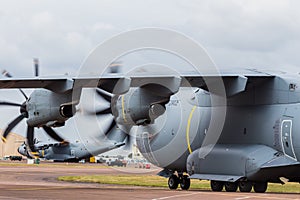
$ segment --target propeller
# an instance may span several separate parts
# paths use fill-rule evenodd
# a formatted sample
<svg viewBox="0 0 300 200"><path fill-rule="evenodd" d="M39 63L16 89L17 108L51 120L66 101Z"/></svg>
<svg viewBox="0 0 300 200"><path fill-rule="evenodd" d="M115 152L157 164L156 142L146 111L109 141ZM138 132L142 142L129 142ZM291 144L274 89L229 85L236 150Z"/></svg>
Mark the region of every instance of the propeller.
<svg viewBox="0 0 300 200"><path fill-rule="evenodd" d="M19 89L19 90L25 98L26 100L25 102L21 104L17 103L4 101L0 101L0 106L8 106L19 107L20 109L20 115L10 122L4 131L2 137L2 141L6 143L6 139L9 134L24 118L28 118L28 112L27 108L28 101L29 99L25 93L22 89ZM27 136L26 134L27 139L27 143L32 153L34 154L37 150L34 143L34 129L35 127L27 125ZM50 137L64 145L68 145L69 143L70 142L66 141L61 137L50 127L43 125L45 126L42 126L43 129ZM36 71L35 75L38 76L38 60L34 58L35 73ZM6 77L10 78L12 77L10 73L5 70L1 73Z"/></svg>
<svg viewBox="0 0 300 200"><path fill-rule="evenodd" d="M126 143L124 149L129 149L132 143L132 140L130 134L128 134L119 128L115 120L112 120L108 126L107 130L105 131L104 136L112 140L118 141L121 140ZM113 97L113 94L110 93L99 88L96 88L96 94L101 98L110 103ZM96 110L95 112L89 112L89 115L103 116L104 115L112 115L112 113L111 106L108 108Z"/></svg>
<svg viewBox="0 0 300 200"><path fill-rule="evenodd" d="M112 140L125 142L125 149L129 149L129 148L132 144L132 140L130 134L127 133L127 130L126 132L120 129L115 121L116 120L112 120L108 126L107 124L107 129L104 134L104 136ZM114 96L113 94L109 92L99 88L96 88L95 91L98 96L104 100L109 103L111 103L112 99ZM111 105L107 108L97 110L94 112L88 112L89 115L103 116L108 115L112 115ZM108 73L118 73L120 72L122 63L120 62L114 62L109 66L109 70Z"/></svg>
<svg viewBox="0 0 300 200"><path fill-rule="evenodd" d="M20 107L20 112L21 114L15 118L15 119L10 122L4 131L2 137L2 141L6 143L6 139L9 134L24 118L28 118L27 103L27 101L26 101L22 104L21 104L10 102L0 102L0 105L19 107ZM32 152L36 152L36 149L34 143L34 129L35 127L27 125L27 142L29 147ZM42 126L43 129L50 137L59 142L62 144L68 144L68 142L66 141L61 137L50 127L43 125L45 126Z"/></svg>

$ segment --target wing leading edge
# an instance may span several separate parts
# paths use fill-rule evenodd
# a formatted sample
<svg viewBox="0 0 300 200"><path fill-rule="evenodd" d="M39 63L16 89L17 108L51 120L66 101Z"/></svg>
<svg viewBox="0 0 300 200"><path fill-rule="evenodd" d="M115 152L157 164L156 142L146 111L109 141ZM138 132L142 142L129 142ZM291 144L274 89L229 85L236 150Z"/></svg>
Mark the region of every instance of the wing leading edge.
<svg viewBox="0 0 300 200"><path fill-rule="evenodd" d="M12 78L0 79L0 89L19 88L43 88L48 89L54 92L63 93L70 90L79 89L86 87L99 87L109 92L120 94L127 92L130 87L139 87L150 84L162 85L171 90L171 93L176 93L180 87L197 87L208 90L208 85L213 85L220 80L223 81L225 90L227 96L231 96L246 90L246 85L249 80L258 82L264 80L274 79L275 75L253 71L250 73L233 73L211 74L206 75L194 74L170 75L165 75L149 74L125 76L121 74L112 74L114 75L107 74L99 78L95 76L85 77L76 77L72 78L64 77L44 78L40 77L30 78Z"/></svg>

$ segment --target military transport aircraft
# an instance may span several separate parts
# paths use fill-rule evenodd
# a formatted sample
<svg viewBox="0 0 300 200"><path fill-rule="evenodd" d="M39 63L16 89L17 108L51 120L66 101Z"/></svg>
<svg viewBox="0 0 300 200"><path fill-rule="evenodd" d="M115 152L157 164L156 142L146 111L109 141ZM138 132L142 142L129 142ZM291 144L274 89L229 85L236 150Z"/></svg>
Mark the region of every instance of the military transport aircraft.
<svg viewBox="0 0 300 200"><path fill-rule="evenodd" d="M169 178L168 183L170 189L175 189L179 186L186 191L190 186L190 179L210 180L212 191L221 191L224 187L227 192L235 192L238 188L242 192L250 192L253 188L255 192L266 192L268 182L280 183L291 182L300 182L300 126L299 122L300 104L300 78L298 74L290 74L283 72L274 72L250 69L231 72L222 72L218 74L201 73L196 72L184 74L169 74L144 69L132 74L106 74L101 77L91 76L70 78L13 78L0 80L0 88L38 88L20 106L21 115L11 123L5 133L9 132L21 119L27 118L28 132L28 143L33 144L32 139L34 127L50 127L61 126L76 113L75 107L78 103L81 89L85 87L98 87L101 94L111 102L111 108L104 110L95 111L95 115L110 114L115 116L110 129L117 127L130 127L130 134L135 131L137 145L144 157L154 164L164 169L158 174ZM214 86L218 83L218 79L223 81L224 97ZM209 141L214 134L218 135L217 126L221 127L220 134L215 143ZM214 112L225 111L226 115L224 121ZM29 145L32 151L36 151L34 145Z"/></svg>
<svg viewBox="0 0 300 200"><path fill-rule="evenodd" d="M123 142L112 142L111 140L103 139L103 144L99 146L99 143L95 143L89 142L89 149L85 148L87 144L83 144L82 141L78 140L74 142L65 143L63 144L58 142L54 143L55 142L49 143L50 142L45 143L35 140L34 139L34 144L37 154L34 155L33 156L25 141L18 149L18 152L22 155L28 158L32 158L36 157L40 158L44 158L47 160L52 160L55 162L78 162L83 159L86 159L91 157L120 147L126 144ZM118 134L122 135L119 130L114 130L119 132L113 134Z"/></svg>

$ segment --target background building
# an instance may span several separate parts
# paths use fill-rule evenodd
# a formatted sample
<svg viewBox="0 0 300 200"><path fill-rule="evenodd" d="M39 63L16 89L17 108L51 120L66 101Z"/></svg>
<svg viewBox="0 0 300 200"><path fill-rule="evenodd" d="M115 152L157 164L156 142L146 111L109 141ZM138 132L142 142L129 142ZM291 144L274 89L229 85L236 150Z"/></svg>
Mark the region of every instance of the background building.
<svg viewBox="0 0 300 200"><path fill-rule="evenodd" d="M5 144L1 139L0 143L0 158L3 158L5 156L12 156L12 155L16 156L16 155L20 156L20 155L17 150L18 148L26 139L23 137L14 133L10 133Z"/></svg>

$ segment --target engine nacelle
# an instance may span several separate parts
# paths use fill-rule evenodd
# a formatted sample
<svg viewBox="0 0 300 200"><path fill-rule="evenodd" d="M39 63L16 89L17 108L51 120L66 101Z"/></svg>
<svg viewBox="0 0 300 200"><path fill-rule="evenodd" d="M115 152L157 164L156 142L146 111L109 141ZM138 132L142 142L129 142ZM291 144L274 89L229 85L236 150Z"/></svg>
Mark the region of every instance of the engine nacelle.
<svg viewBox="0 0 300 200"><path fill-rule="evenodd" d="M165 110L165 105L169 100L169 96L161 96L161 94L154 93L145 88L146 87L140 88L131 88L126 94L122 95L115 96L112 100L111 106L113 114L118 124L127 125L143 125L155 123L154 122L155 119L164 114Z"/></svg>
<svg viewBox="0 0 300 200"><path fill-rule="evenodd" d="M28 117L27 124L30 126L40 127L44 125L55 127L64 125L65 121L71 117L75 114L75 105L70 103L72 97L71 93L62 93L64 94L55 93L45 89L41 89L39 90L35 90L31 95L28 101L27 105Z"/></svg>

